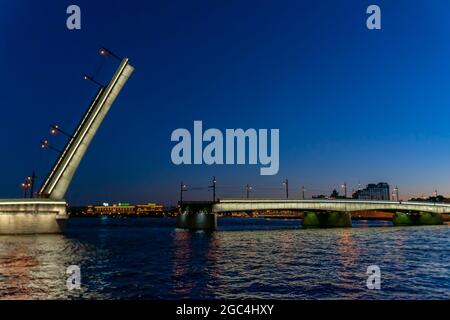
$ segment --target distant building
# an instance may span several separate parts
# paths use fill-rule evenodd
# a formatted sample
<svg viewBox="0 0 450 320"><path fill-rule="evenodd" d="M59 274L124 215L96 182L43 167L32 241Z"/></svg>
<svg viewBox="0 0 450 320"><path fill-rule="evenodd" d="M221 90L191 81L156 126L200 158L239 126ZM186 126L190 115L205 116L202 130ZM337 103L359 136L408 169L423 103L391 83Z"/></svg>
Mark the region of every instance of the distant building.
<svg viewBox="0 0 450 320"><path fill-rule="evenodd" d="M102 205L91 205L74 210L74 214L78 215L91 216L107 215L120 216L164 216L164 209L162 205L158 204L152 203L141 205L131 205L127 203L122 203L110 205L106 203Z"/></svg>
<svg viewBox="0 0 450 320"><path fill-rule="evenodd" d="M354 192L352 197L355 199L368 200L390 200L390 189L389 184L384 182L381 182L377 184L368 184L366 188Z"/></svg>

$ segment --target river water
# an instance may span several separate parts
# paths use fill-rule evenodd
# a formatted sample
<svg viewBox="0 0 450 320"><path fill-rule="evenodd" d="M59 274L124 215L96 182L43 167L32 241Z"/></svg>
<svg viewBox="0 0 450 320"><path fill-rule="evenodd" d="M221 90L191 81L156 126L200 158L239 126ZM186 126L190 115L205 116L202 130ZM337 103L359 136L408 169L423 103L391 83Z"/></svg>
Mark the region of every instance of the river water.
<svg viewBox="0 0 450 320"><path fill-rule="evenodd" d="M65 235L0 236L0 299L256 299L450 299L450 226L396 227L387 222L354 222L353 228L333 229L302 229L298 220L219 218L219 232L193 232L177 229L173 218L70 218ZM66 284L68 265L79 265L81 272L81 288L69 291ZM367 289L367 266L378 265L381 271L381 290Z"/></svg>

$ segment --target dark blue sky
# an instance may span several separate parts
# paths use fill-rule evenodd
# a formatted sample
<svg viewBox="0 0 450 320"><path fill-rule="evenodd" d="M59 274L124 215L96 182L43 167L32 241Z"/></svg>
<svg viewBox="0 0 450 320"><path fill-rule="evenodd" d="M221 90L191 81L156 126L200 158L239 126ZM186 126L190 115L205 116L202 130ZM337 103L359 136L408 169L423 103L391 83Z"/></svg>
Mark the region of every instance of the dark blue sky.
<svg viewBox="0 0 450 320"><path fill-rule="evenodd" d="M135 202L159 201L168 204L177 202L180 179L194 186L206 186L214 173L218 177L218 196L243 196L246 182L255 186L255 196L283 196L281 181L288 176L292 195L299 197L299 187L304 184L309 193L328 193L346 180L350 189L372 182L385 181L399 186L401 198L432 193L436 187L441 194L450 195L450 22L450 3L446 1L229 1L69 1L3 1L0 10L0 54L3 76L0 82L1 123L0 131L3 141L1 157L0 197L20 197L19 183L35 168L41 181L53 163L57 154L39 149L39 141L48 136L49 124L58 123L68 131L73 130L95 92L95 87L81 80L81 73L94 73L103 59L97 55L99 46L106 46L121 55L128 56L136 70L101 127L82 163L67 194L69 203L130 201ZM174 166L170 158L170 133L177 128L192 129L194 120L202 120L205 128L280 128L280 170L277 176L259 176L259 166ZM66 27L66 7L74 2L82 9L82 30L70 32ZM377 3L382 9L382 30L372 32L366 28L366 7ZM98 77L105 80L115 64L109 59ZM209 197L208 191L191 191L185 197L193 199ZM52 139L56 146L63 146L63 136Z"/></svg>

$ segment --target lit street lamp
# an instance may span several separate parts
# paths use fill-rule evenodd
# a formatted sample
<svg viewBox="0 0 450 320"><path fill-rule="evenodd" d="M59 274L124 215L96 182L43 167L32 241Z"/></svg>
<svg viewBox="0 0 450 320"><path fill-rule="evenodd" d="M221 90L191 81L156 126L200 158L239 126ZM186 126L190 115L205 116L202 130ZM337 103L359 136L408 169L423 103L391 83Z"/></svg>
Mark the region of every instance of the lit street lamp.
<svg viewBox="0 0 450 320"><path fill-rule="evenodd" d="M217 183L215 176L213 176L213 178L212 185L208 187L211 188L212 188L213 192L213 202L216 202L216 181Z"/></svg>
<svg viewBox="0 0 450 320"><path fill-rule="evenodd" d="M23 197L26 198L27 198L27 191L31 186L31 182L32 178L31 177L27 177L27 178L21 185L21 187L24 191Z"/></svg>
<svg viewBox="0 0 450 320"><path fill-rule="evenodd" d="M48 140L45 140L41 141L41 147L42 149L46 149L46 148L50 149L59 153L62 153L62 151L56 148L51 145L50 144Z"/></svg>
<svg viewBox="0 0 450 320"><path fill-rule="evenodd" d="M105 85L103 85L97 81L92 77L89 76L85 74L84 73L83 78L84 80L93 82L95 84L101 88L105 87L103 86Z"/></svg>
<svg viewBox="0 0 450 320"><path fill-rule="evenodd" d="M34 186L36 178L36 175L34 170L32 174L32 175L28 177L27 178L28 183L30 186L30 198L33 198L34 196Z"/></svg>
<svg viewBox="0 0 450 320"><path fill-rule="evenodd" d="M123 59L117 55L115 54L110 50L103 47L99 50L100 55L105 56L111 56L115 58L120 61L124 60Z"/></svg>
<svg viewBox="0 0 450 320"><path fill-rule="evenodd" d="M50 132L52 135L56 135L58 132L61 133L66 136L70 138L73 138L73 136L69 134L61 129L60 129L59 125L52 125L51 128Z"/></svg>
<svg viewBox="0 0 450 320"><path fill-rule="evenodd" d="M186 191L188 191L187 186L187 185L182 182L181 181L180 188L180 208L182 207L183 199L183 193Z"/></svg>
<svg viewBox="0 0 450 320"><path fill-rule="evenodd" d="M252 189L252 188L248 183L246 186L246 198L249 199L250 193Z"/></svg>
<svg viewBox="0 0 450 320"><path fill-rule="evenodd" d="M24 191L23 196L23 198L26 198L27 196L27 187L26 183L22 183L21 186Z"/></svg>

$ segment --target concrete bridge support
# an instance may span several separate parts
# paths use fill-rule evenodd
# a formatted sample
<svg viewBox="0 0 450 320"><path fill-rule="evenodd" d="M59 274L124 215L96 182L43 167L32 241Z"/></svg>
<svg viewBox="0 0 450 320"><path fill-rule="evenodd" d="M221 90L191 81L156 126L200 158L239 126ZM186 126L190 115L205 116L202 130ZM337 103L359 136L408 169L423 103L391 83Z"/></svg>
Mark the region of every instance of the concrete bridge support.
<svg viewBox="0 0 450 320"><path fill-rule="evenodd" d="M216 214L212 213L204 212L183 212L178 215L176 221L176 227L181 228L193 230L208 230L212 231L217 230L217 218Z"/></svg>
<svg viewBox="0 0 450 320"><path fill-rule="evenodd" d="M351 214L348 212L326 211L305 211L303 221L303 227L308 228L320 228L343 227L351 227L352 225L351 218Z"/></svg>
<svg viewBox="0 0 450 320"><path fill-rule="evenodd" d="M443 217L441 213L421 212L395 212L392 219L394 225L399 226L425 225L438 225L443 224Z"/></svg>
<svg viewBox="0 0 450 320"><path fill-rule="evenodd" d="M208 201L186 201L180 204L180 212L177 217L176 222L176 227L194 230L217 230L217 218L216 214L213 209L215 203Z"/></svg>
<svg viewBox="0 0 450 320"><path fill-rule="evenodd" d="M66 209L66 203L63 201L55 201L47 199L16 199L14 200L0 200L0 235L23 234L45 234L58 233L62 232L67 218Z"/></svg>

